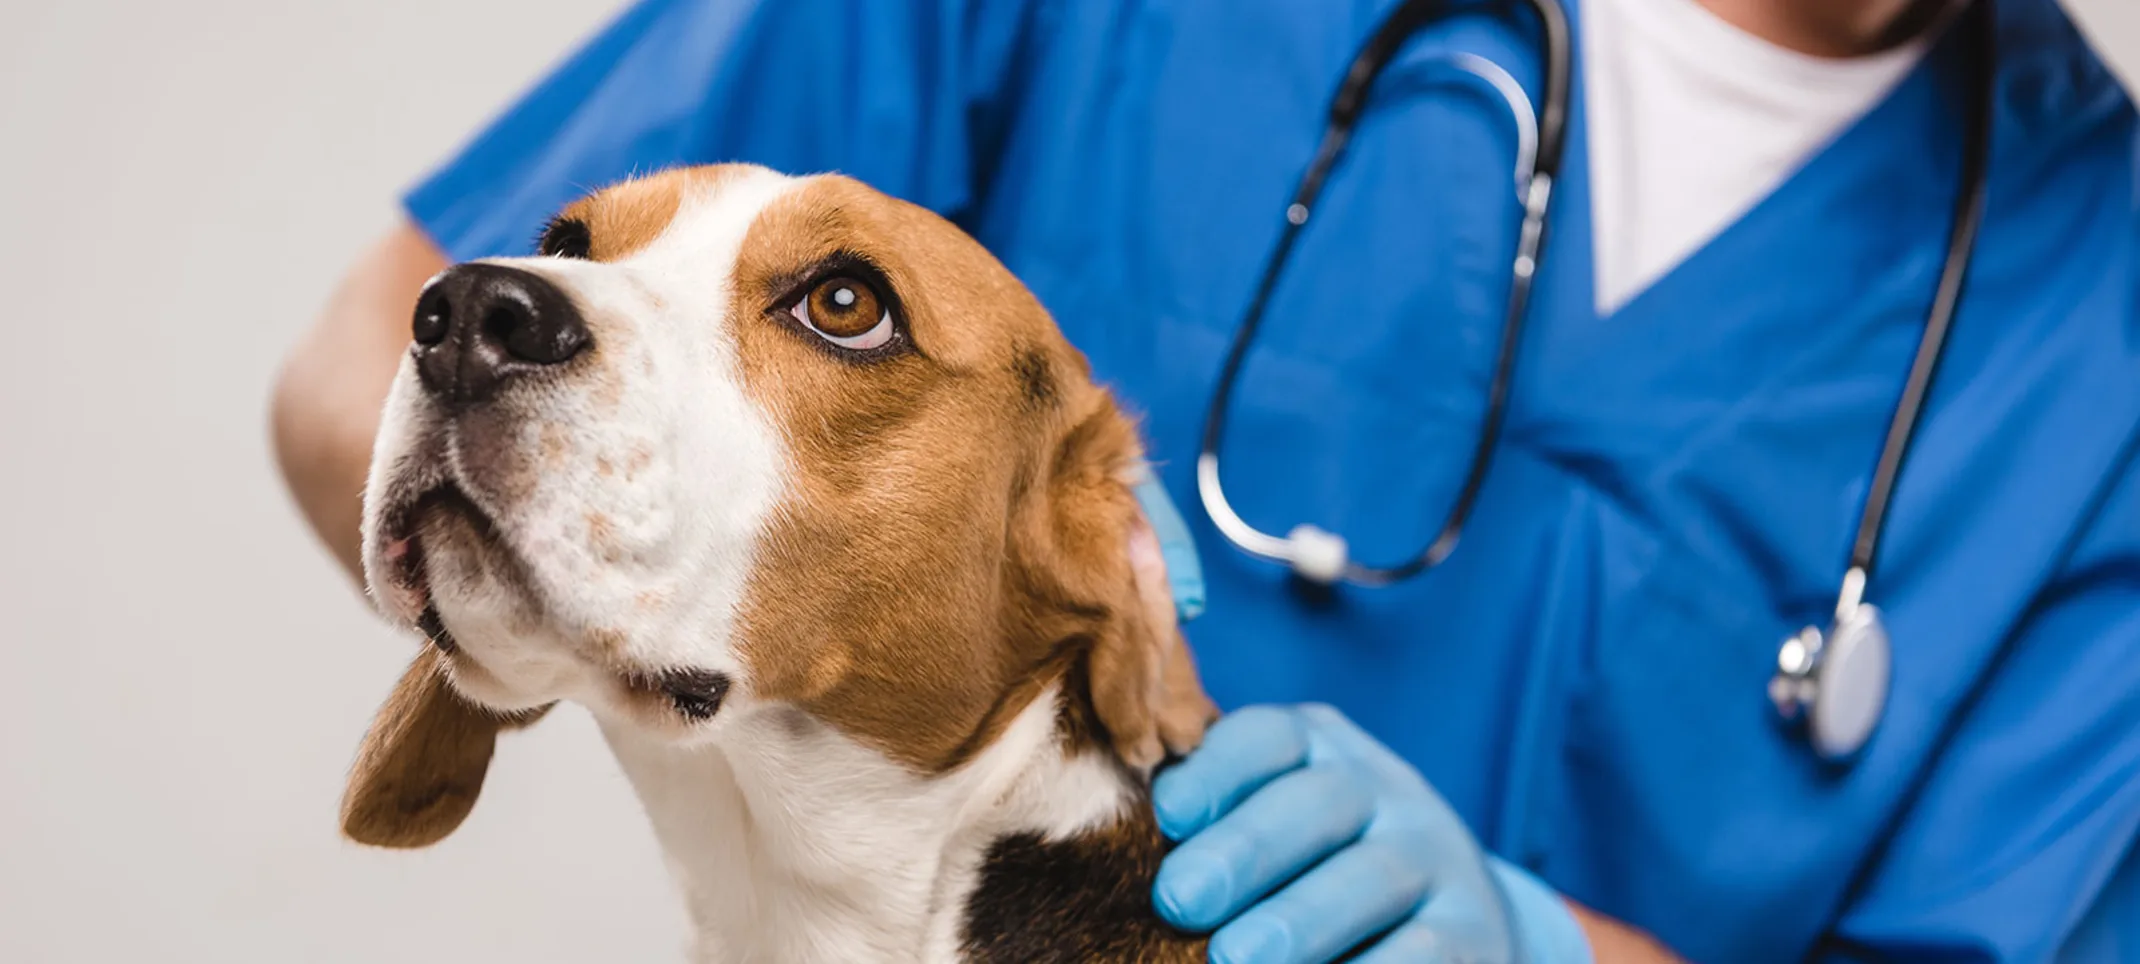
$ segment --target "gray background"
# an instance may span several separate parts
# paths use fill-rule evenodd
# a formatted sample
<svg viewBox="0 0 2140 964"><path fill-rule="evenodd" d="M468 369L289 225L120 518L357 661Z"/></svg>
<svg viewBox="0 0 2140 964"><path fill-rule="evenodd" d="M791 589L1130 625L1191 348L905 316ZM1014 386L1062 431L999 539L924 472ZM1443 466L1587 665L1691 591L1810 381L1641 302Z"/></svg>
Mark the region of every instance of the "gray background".
<svg viewBox="0 0 2140 964"><path fill-rule="evenodd" d="M616 8L615 0L389 0L349 3L0 0L0 289L6 295L0 385L0 961L625 961L677 959L684 923L637 807L583 712L563 712L503 744L481 807L455 837L427 853L375 853L339 841L334 820L342 776L361 730L412 648L380 626L303 528L275 480L265 434L265 403L277 362L359 249L393 223L397 193ZM2072 2L2128 79L2140 75L2140 12L2122 0Z"/></svg>

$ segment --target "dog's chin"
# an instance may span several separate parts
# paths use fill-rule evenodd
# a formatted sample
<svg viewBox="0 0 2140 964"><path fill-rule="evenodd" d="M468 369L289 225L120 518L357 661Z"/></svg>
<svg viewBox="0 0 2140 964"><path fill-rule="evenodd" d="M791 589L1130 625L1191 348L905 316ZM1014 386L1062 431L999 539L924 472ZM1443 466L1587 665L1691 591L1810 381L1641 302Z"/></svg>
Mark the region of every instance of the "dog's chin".
<svg viewBox="0 0 2140 964"><path fill-rule="evenodd" d="M443 655L455 689L471 702L502 716L528 712L561 699L577 702L658 741L690 745L709 739L729 695L732 678L725 672L681 666L642 666L594 655L617 644L581 636L542 587L556 585L556 573L542 573L515 551L501 523L455 481L392 484L367 523L366 572L377 607L395 624L422 632ZM476 635L457 639L455 627Z"/></svg>
<svg viewBox="0 0 2140 964"><path fill-rule="evenodd" d="M370 530L365 559L366 576L373 596L384 615L399 625L420 630L450 652L451 643L439 610L440 577L466 584L476 575L507 574L517 569L494 521L456 483L443 482L415 491L412 486L382 509ZM511 582L488 577L484 582Z"/></svg>

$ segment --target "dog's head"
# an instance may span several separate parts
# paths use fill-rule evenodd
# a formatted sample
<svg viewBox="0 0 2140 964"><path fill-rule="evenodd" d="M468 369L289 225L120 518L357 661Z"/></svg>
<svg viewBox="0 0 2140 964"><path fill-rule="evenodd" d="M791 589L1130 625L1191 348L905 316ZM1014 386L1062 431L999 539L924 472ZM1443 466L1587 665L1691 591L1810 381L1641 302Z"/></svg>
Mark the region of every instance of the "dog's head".
<svg viewBox="0 0 2140 964"><path fill-rule="evenodd" d="M937 216L838 176L791 178L746 165L678 170L613 186L566 208L545 231L541 257L460 264L431 281L417 302L412 345L390 394L366 495L363 561L377 604L393 620L433 638L374 722L345 797L344 830L362 842L422 846L448 834L474 804L497 732L562 699L582 703L606 721L682 743L715 740L741 713L799 710L920 773L949 770L987 744L1019 701L1057 679L1072 679L1111 748L1134 768L1194 744L1210 714L1154 571L1131 560L1157 558L1127 483L1142 457L1134 430L1033 297L979 245Z"/></svg>

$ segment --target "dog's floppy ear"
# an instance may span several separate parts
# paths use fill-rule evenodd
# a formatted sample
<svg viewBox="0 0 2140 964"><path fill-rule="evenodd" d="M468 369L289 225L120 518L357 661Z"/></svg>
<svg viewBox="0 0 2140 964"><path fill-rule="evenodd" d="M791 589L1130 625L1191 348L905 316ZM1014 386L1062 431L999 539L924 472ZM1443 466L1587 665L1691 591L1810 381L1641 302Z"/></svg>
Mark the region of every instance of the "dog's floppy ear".
<svg viewBox="0 0 2140 964"><path fill-rule="evenodd" d="M1142 471L1142 450L1132 424L1103 393L1100 403L1064 437L1056 454L1053 507L1055 544L1063 577L1073 598L1095 603L1085 670L1093 708L1116 754L1128 765L1146 773L1170 754L1185 754L1199 745L1205 728L1218 713L1203 689L1179 626L1160 545L1132 490Z"/></svg>
<svg viewBox="0 0 2140 964"><path fill-rule="evenodd" d="M471 704L452 690L436 648L427 645L411 663L377 714L362 743L341 803L342 831L355 842L381 847L416 848L436 843L457 828L471 810L481 790L500 729L526 726L542 715L541 709L513 717L500 717Z"/></svg>
<svg viewBox="0 0 2140 964"><path fill-rule="evenodd" d="M1146 771L1169 754L1184 755L1200 743L1205 729L1219 714L1203 688L1176 617L1177 611L1159 541L1141 510L1133 514L1127 546L1145 629L1142 640L1134 629L1116 639L1112 652L1107 645L1096 646L1091 669L1095 703L1125 762ZM1117 659L1141 668L1126 673L1114 665ZM1121 733L1135 738L1126 744Z"/></svg>

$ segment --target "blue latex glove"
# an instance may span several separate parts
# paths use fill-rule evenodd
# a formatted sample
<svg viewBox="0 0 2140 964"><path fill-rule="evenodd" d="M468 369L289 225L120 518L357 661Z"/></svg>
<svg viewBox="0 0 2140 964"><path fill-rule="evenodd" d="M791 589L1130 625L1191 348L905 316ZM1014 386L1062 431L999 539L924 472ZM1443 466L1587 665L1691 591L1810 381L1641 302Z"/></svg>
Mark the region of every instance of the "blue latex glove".
<svg viewBox="0 0 2140 964"><path fill-rule="evenodd" d="M1186 623L1201 615L1205 607L1205 589L1199 557L1185 522L1171 499L1147 466L1140 466L1134 492L1160 545L1179 622Z"/></svg>
<svg viewBox="0 0 2140 964"><path fill-rule="evenodd" d="M1162 830L1181 844L1163 861L1154 895L1163 918L1187 931L1212 931L1211 959L1222 964L1308 964L1336 959L1378 935L1384 935L1356 960L1364 962L1468 962L1472 964L1589 964L1592 954L1569 908L1552 890L1526 873L1484 853L1460 818L1412 767L1331 707L1314 706L1245 708L1215 723L1201 748L1157 777L1153 798Z"/></svg>

